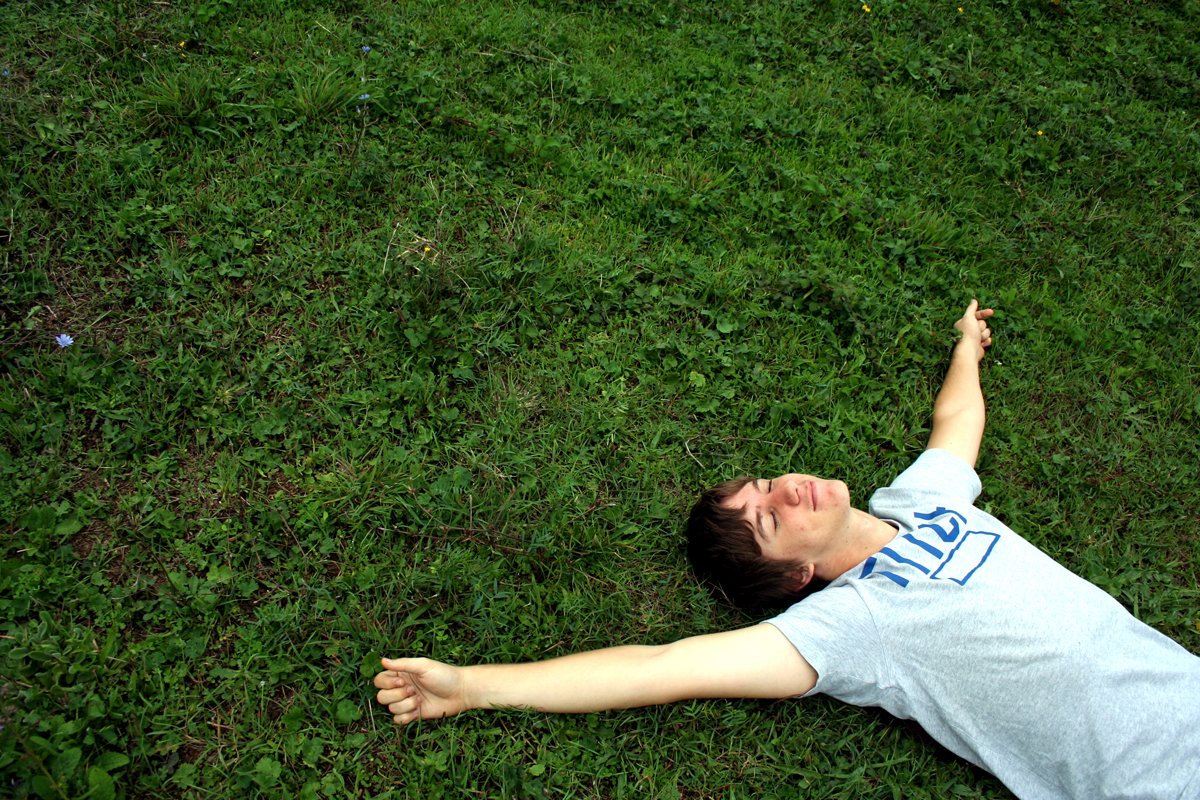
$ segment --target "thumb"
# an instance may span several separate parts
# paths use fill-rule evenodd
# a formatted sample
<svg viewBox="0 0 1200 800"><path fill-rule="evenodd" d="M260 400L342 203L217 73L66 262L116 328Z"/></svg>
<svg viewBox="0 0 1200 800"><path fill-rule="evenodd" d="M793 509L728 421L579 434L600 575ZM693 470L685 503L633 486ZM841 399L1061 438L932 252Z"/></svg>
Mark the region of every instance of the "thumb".
<svg viewBox="0 0 1200 800"><path fill-rule="evenodd" d="M394 659L385 657L380 660L386 670L412 673L418 675L426 673L431 667L437 663L427 658L406 658Z"/></svg>

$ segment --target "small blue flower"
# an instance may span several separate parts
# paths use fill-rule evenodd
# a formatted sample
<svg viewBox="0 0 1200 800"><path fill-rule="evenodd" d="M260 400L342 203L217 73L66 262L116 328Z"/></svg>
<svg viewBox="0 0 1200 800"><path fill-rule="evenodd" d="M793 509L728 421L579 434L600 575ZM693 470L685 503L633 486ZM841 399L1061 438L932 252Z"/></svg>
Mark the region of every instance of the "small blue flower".
<svg viewBox="0 0 1200 800"><path fill-rule="evenodd" d="M74 338L67 334L64 333L56 335L55 340L56 344L61 348L66 348L74 344Z"/></svg>
<svg viewBox="0 0 1200 800"><path fill-rule="evenodd" d="M370 94L368 93L364 93L359 96L358 100L366 100L370 98Z"/></svg>
<svg viewBox="0 0 1200 800"><path fill-rule="evenodd" d="M362 52L367 53L371 51L371 47L364 44L361 48Z"/></svg>
<svg viewBox="0 0 1200 800"><path fill-rule="evenodd" d="M11 74L10 73L8 69L3 69L0 73L3 77L7 77Z"/></svg>

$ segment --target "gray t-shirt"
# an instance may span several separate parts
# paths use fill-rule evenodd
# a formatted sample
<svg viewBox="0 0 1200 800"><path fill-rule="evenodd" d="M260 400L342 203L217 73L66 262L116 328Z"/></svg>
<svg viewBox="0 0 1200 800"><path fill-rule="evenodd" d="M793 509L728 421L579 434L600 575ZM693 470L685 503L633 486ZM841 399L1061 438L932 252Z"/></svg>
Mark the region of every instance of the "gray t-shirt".
<svg viewBox="0 0 1200 800"><path fill-rule="evenodd" d="M972 506L982 487L973 469L948 451L928 450L892 484L871 496L869 512L898 526L898 535L885 548L771 621L819 673L813 693L820 692L856 705L881 707L900 718L915 720L948 749L993 773L1021 798L1161 798L1197 800L1200 790L1200 658L1134 618L1108 594L1062 567L993 517Z"/></svg>

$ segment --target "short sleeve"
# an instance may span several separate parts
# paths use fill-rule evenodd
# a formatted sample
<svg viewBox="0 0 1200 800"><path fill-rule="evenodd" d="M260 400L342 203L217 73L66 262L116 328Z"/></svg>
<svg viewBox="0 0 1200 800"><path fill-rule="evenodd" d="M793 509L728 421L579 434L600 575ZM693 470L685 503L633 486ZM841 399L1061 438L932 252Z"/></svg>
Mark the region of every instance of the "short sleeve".
<svg viewBox="0 0 1200 800"><path fill-rule="evenodd" d="M877 491L870 502L875 506L876 498L894 492L902 492L907 495L922 494L963 501L971 505L983 490L977 473L971 466L948 450L930 449L923 452L912 465L897 477L889 487Z"/></svg>
<svg viewBox="0 0 1200 800"><path fill-rule="evenodd" d="M878 692L887 681L884 677L887 661L882 648L878 630L863 600L851 586L836 583L794 605L778 616L766 621L781 631L817 673L818 677L815 687L805 696L822 693L856 705L879 705Z"/></svg>

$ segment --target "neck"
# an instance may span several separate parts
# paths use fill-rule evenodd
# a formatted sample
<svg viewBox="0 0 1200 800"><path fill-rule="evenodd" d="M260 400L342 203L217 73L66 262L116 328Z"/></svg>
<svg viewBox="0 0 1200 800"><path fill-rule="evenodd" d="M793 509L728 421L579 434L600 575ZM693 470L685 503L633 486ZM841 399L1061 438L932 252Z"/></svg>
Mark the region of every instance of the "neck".
<svg viewBox="0 0 1200 800"><path fill-rule="evenodd" d="M866 512L852 508L846 527L836 549L816 567L815 575L824 580L832 580L877 552L895 537L897 533L896 528Z"/></svg>

